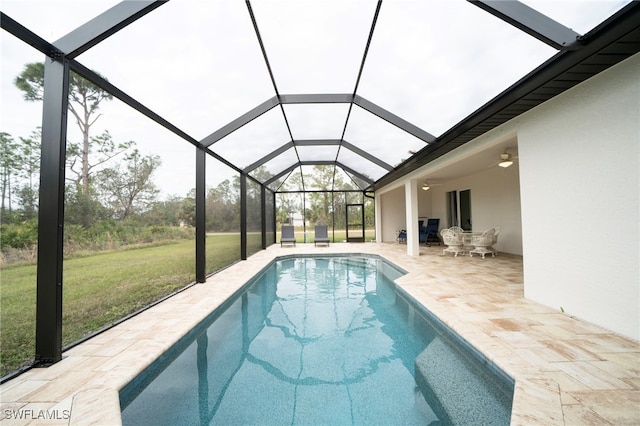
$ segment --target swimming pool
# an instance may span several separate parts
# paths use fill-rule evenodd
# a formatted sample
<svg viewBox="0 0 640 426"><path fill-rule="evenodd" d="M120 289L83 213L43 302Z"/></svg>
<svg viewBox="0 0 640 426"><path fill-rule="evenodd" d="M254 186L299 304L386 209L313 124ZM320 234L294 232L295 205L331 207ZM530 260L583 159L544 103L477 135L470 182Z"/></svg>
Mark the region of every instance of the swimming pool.
<svg viewBox="0 0 640 426"><path fill-rule="evenodd" d="M509 424L514 382L443 326L436 319L392 283L403 271L376 256L346 257L312 256L280 259L274 262L122 390L120 394L123 424L432 424Z"/></svg>

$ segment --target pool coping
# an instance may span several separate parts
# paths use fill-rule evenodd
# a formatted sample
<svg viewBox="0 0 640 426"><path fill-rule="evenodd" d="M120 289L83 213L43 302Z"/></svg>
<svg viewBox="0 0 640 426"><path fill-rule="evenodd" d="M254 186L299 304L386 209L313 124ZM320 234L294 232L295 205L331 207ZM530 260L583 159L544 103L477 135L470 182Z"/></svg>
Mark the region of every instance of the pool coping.
<svg viewBox="0 0 640 426"><path fill-rule="evenodd" d="M588 323L524 299L521 274L522 258L516 257L509 277L481 278L474 285L491 291L491 286L503 286L508 295L489 295L504 305L502 310L491 311L488 322L482 310L473 310L473 305L483 303L476 294L465 296L465 283L451 274L434 277L436 265L445 270L451 265L465 279L475 270L492 270L501 260L476 258L472 260L441 256L438 248L421 248L421 256L407 256L405 247L394 244L365 243L361 244L334 244L327 248L304 244L292 249L272 246L210 277L206 283L195 285L65 352L62 361L50 367L32 369L0 386L1 404L0 421L8 424L120 424L119 391L157 358L253 277L260 273L277 258L302 254L333 254L376 255L407 271L406 275L396 280L397 285L515 381L511 424L623 424L638 421L637 404L640 399L640 344ZM564 346L553 351L543 345L565 333L579 335L586 347L572 349ZM600 348L588 343L590 338L610 346ZM438 280L437 285L425 285L425 277ZM526 331L526 325L537 327L535 333ZM537 346L530 350L525 347L530 341ZM575 337L567 336L566 342L576 342ZM595 363L599 366L594 373L589 367ZM536 360L535 353L539 349L541 356ZM516 324L521 317L523 324Z"/></svg>

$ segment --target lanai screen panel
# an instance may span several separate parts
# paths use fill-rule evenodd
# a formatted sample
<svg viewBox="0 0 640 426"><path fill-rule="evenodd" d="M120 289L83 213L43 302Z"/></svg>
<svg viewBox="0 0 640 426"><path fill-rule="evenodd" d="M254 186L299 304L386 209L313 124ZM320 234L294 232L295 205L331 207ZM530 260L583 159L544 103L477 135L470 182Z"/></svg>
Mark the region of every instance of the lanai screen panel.
<svg viewBox="0 0 640 426"><path fill-rule="evenodd" d="M213 1L170 1L126 27L78 57L84 65L101 73L117 86L195 138L200 140L275 94L245 2L217 0Z"/></svg>
<svg viewBox="0 0 640 426"><path fill-rule="evenodd" d="M336 167L336 172L334 178L334 190L350 190L365 189L368 185L368 183L360 179L354 179L340 167Z"/></svg>
<svg viewBox="0 0 640 426"><path fill-rule="evenodd" d="M284 180L282 185L280 187L279 191L291 192L296 191L304 191L303 178L300 167L296 167Z"/></svg>
<svg viewBox="0 0 640 426"><path fill-rule="evenodd" d="M37 285L36 273L30 275L30 279L21 274L6 274L3 269L0 280L2 288L0 292L0 319L2 326L2 335L0 377L17 368L32 362L32 358L25 359L25 352L31 357L35 352ZM2 96L0 96L0 106L3 116L2 143L3 161L5 157L5 149L18 152L23 148L27 148L25 153L30 153L35 165L39 163L40 153L39 145L40 133L37 127L41 124L42 104L24 102L20 91L16 89L6 90L12 84L8 80L18 75L22 69L22 62L14 63L4 60L7 56L27 58L31 61L41 60L41 55L16 38L2 34L0 38L2 45ZM13 187L30 187L35 193L35 198L30 203L20 199L20 204L25 207L25 215L20 211L14 211L17 207L16 193L13 197L13 208L9 208L9 192L5 193L2 211L2 219L10 223L23 218L28 219L36 217L37 213L33 208L37 209L40 174L39 170L22 162L20 168L25 174L14 173L11 180ZM11 247L12 244L3 244L3 268L12 264L15 260L22 261L20 254L24 254L27 250ZM10 110L17 112L16 119L12 120L10 128L6 127L6 113ZM30 253L37 253L38 246L34 244ZM22 138L31 141L27 146ZM2 165L5 172L7 163Z"/></svg>
<svg viewBox="0 0 640 426"><path fill-rule="evenodd" d="M209 147L213 151L242 169L252 164L258 160L286 143L290 138L285 122L281 113L280 108L275 107L250 122Z"/></svg>
<svg viewBox="0 0 640 426"><path fill-rule="evenodd" d="M260 186L251 179L247 179L246 191L247 203L247 254L250 255L262 250L262 237L261 233L262 229L262 214L261 193Z"/></svg>
<svg viewBox="0 0 640 426"><path fill-rule="evenodd" d="M275 231L276 221L275 208L276 210L274 193L267 189L265 196L265 222L266 240L267 246L275 243Z"/></svg>
<svg viewBox="0 0 640 426"><path fill-rule="evenodd" d="M350 179L350 181L354 183L357 187L358 188L364 190L369 187L370 183L360 178L360 177L346 171L344 171L345 175L347 175Z"/></svg>
<svg viewBox="0 0 640 426"><path fill-rule="evenodd" d="M342 147L337 160L342 164L358 172L374 181L385 175L388 171L388 170L364 158L345 147Z"/></svg>
<svg viewBox="0 0 640 426"><path fill-rule="evenodd" d="M305 165L301 167L306 191L328 191L332 190L335 167L334 165L323 165L315 166Z"/></svg>
<svg viewBox="0 0 640 426"><path fill-rule="evenodd" d="M422 140L357 106L353 106L348 126L345 135L345 139L357 147L386 162L393 166L395 166L425 146L426 142Z"/></svg>
<svg viewBox="0 0 640 426"><path fill-rule="evenodd" d="M301 161L320 161L332 159L336 159L338 152L338 145L326 145L308 146L302 145L304 146L296 146Z"/></svg>
<svg viewBox="0 0 640 426"><path fill-rule="evenodd" d="M441 134L557 52L552 48L464 0L442 1L389 1L383 3L358 92L362 96L436 136Z"/></svg>
<svg viewBox="0 0 640 426"><path fill-rule="evenodd" d="M283 106L294 140L317 139L341 139L348 112L349 104L288 104Z"/></svg>
<svg viewBox="0 0 640 426"><path fill-rule="evenodd" d="M358 73L376 6L376 0L304 1L260 0L251 3L280 94L305 93L353 93Z"/></svg>
<svg viewBox="0 0 640 426"><path fill-rule="evenodd" d="M276 157L264 163L263 166L249 173L253 177L263 182L298 162L298 158L295 150L292 145L290 148ZM275 190L279 187L280 183L285 180L288 173L278 179L278 183L270 184L269 187Z"/></svg>

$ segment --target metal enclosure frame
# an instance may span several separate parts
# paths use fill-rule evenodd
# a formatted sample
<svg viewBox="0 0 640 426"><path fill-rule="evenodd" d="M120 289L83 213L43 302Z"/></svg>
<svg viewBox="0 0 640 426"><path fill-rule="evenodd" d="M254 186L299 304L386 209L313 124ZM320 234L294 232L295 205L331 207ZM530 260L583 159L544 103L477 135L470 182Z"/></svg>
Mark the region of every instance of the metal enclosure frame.
<svg viewBox="0 0 640 426"><path fill-rule="evenodd" d="M258 105L201 140L196 139L77 61L76 57L138 19L166 3L161 0L124 1L51 44L5 14L0 12L1 28L46 55L43 117L42 122L42 148L38 238L36 330L36 364L49 365L62 359L62 320L64 191L69 72L73 71L194 146L196 153L196 282L204 282L206 278L205 164L207 154L239 173L241 189L241 259L247 259L247 178L261 186L262 248L268 247L266 200L271 193L274 208L273 233L271 240L275 241L275 216L276 194L281 191L268 187L280 178L305 165L329 165L341 168L365 183L364 187L354 180L363 196L400 178L435 159L640 51L640 2L632 2L586 35L578 34L517 1L468 1L559 50L555 56L437 138L428 132L358 95L357 90L382 3L378 1L353 93L329 94L280 94L269 61L250 2L246 3L276 95ZM277 106L286 119L283 104L308 104L347 103L350 112L355 105L424 142L424 147L412 157L395 167L344 140L344 133L340 140L290 140L243 170L211 149L214 144ZM316 161L301 161L297 151L299 146L335 145L383 168L388 172L376 181L340 162L335 158ZM287 150L295 150L298 161L261 183L249 173ZM331 194L344 191L332 187Z"/></svg>

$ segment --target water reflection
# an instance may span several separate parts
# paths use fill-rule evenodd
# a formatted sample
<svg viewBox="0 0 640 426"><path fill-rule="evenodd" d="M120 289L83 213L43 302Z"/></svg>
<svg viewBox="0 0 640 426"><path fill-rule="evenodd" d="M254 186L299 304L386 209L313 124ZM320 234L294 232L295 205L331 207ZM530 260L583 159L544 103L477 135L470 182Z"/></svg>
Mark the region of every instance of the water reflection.
<svg viewBox="0 0 640 426"><path fill-rule="evenodd" d="M416 361L429 345L442 352L441 339L432 327L403 298L398 297L383 268L376 265L378 260L363 258L303 258L278 262L261 276L258 282L233 303L226 311L194 336L195 342L184 349L123 411L123 424L139 424L141 418L146 423L165 424L451 424L451 405L459 402L440 400L439 367L421 361L431 371L416 378ZM443 365L448 369L462 370L461 363L455 359ZM469 379L465 378L461 386L467 386Z"/></svg>
<svg viewBox="0 0 640 426"><path fill-rule="evenodd" d="M217 368L220 358L218 350L208 345L209 337L198 337L198 351L199 411L201 424L242 420L246 423L260 422L260 417L238 413L250 402L266 398L270 403L256 402L279 413L271 419L277 423L307 423L316 417L318 408L329 412L320 415L320 419L344 422L363 420L357 403L373 399L371 387L405 387L404 393L416 393L413 372L415 358L433 336L406 334L406 318L401 318L402 311L396 309L396 295L389 281L382 276L371 259L303 259L282 261L262 278L261 282L239 300L241 321L240 335L228 340L237 342L234 353L224 352L227 365L231 354L236 360L232 371ZM410 403L413 414L404 416L411 423L425 424L425 415L435 421L435 416L424 401L411 396ZM395 409L399 404L394 394L391 398L379 398L382 405ZM212 326L203 336L208 335L214 340L219 327ZM398 377L406 379L406 384L389 384L390 378ZM320 408L313 400L326 402ZM341 401L335 406L336 394ZM379 373L381 378L371 378Z"/></svg>

